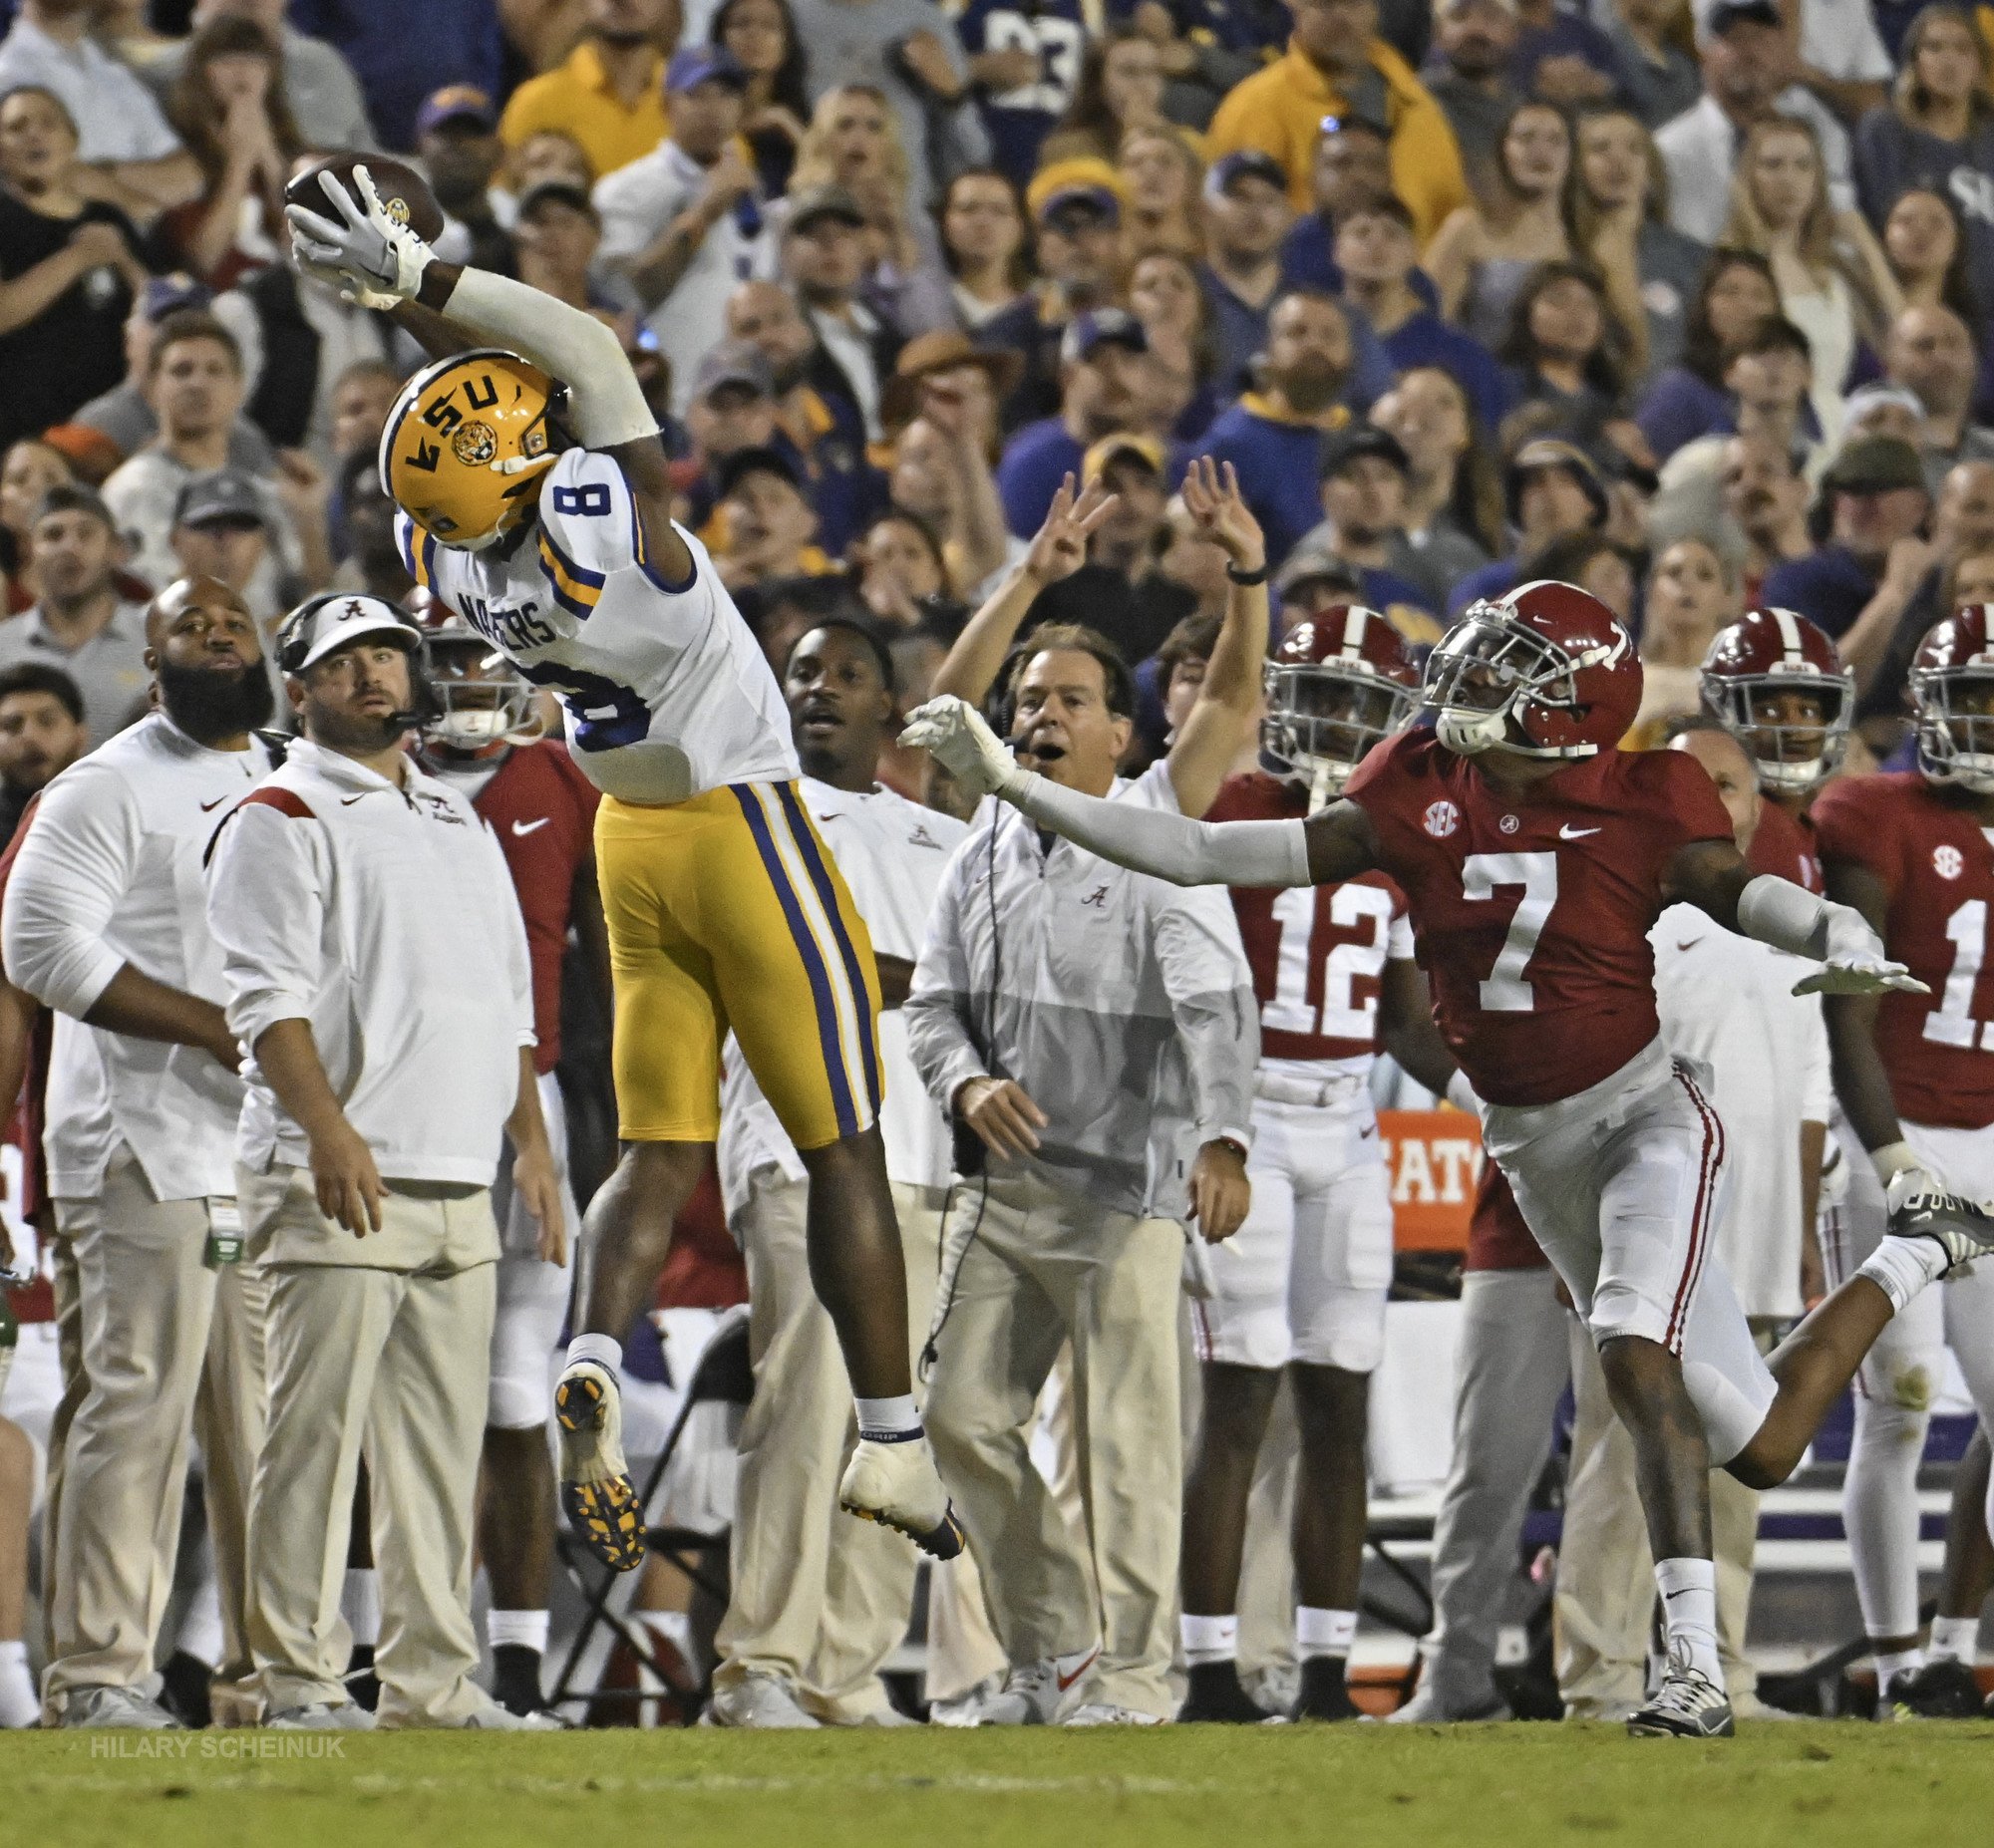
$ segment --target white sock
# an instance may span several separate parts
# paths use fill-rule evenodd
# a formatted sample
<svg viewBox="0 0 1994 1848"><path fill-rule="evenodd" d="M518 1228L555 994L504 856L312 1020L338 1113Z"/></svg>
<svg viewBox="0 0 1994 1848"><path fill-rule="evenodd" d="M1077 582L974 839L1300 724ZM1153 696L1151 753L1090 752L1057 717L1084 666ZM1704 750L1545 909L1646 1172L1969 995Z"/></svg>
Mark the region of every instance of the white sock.
<svg viewBox="0 0 1994 1848"><path fill-rule="evenodd" d="M1866 1277L1882 1289L1891 1302L1893 1313L1901 1313L1908 1302L1943 1273L1949 1260L1935 1238L1886 1234L1870 1257L1859 1266L1855 1275Z"/></svg>
<svg viewBox="0 0 1994 1848"><path fill-rule="evenodd" d="M212 1669L220 1665L225 1650L217 1584L210 1572L199 1583L189 1601L175 1640L175 1648Z"/></svg>
<svg viewBox="0 0 1994 1848"><path fill-rule="evenodd" d="M1296 1607L1295 1632L1298 1658L1303 1661L1324 1657L1348 1657L1354 1643L1358 1615L1353 1611L1305 1607Z"/></svg>
<svg viewBox="0 0 1994 1848"><path fill-rule="evenodd" d="M36 1725L39 1716L40 1702L29 1668L25 1640L0 1640L0 1728L17 1729Z"/></svg>
<svg viewBox="0 0 1994 1848"><path fill-rule="evenodd" d="M378 1572L371 1568L348 1568L344 1577L341 1601L341 1614L348 1626L355 1646L373 1647L378 1643L381 1617Z"/></svg>
<svg viewBox="0 0 1994 1848"><path fill-rule="evenodd" d="M1180 1634L1186 1665L1191 1666L1236 1661L1238 1621L1236 1615L1200 1615L1182 1614L1180 1618Z"/></svg>
<svg viewBox="0 0 1994 1848"><path fill-rule="evenodd" d="M545 1610L501 1610L494 1608L488 1611L486 1629L488 1643L494 1651L502 1646L521 1646L540 1654L545 1653L549 1632L549 1612Z"/></svg>
<svg viewBox="0 0 1994 1848"><path fill-rule="evenodd" d="M882 1397L854 1396L859 1437L874 1441L888 1441L919 1436L923 1429L912 1393Z"/></svg>
<svg viewBox="0 0 1994 1848"><path fill-rule="evenodd" d="M1687 1655L1688 1665L1721 1687L1725 1683L1718 1651L1715 1566L1711 1559L1673 1558L1656 1562L1655 1579L1663 1601L1666 1631L1672 1655L1679 1649Z"/></svg>
<svg viewBox="0 0 1994 1848"><path fill-rule="evenodd" d="M1917 1631L1919 1609L1917 1475L1929 1420L1921 1402L1928 1396L1928 1386L1904 1374L1888 1382L1882 1391L1856 1397L1855 1419L1842 1492L1842 1514L1859 1608L1866 1633L1872 1637L1911 1636Z"/></svg>
<svg viewBox="0 0 1994 1848"><path fill-rule="evenodd" d="M609 1335L585 1333L571 1337L566 1354L566 1365L584 1361L593 1362L607 1371L620 1386L620 1370L623 1354L621 1343Z"/></svg>
<svg viewBox="0 0 1994 1848"><path fill-rule="evenodd" d="M1976 1661L1979 1617L1951 1617L1939 1616L1932 1619L1929 1644L1925 1653L1928 1661L1960 1661L1971 1667Z"/></svg>
<svg viewBox="0 0 1994 1848"><path fill-rule="evenodd" d="M1886 1691L1891 1681L1899 1675L1908 1672L1914 1672L1923 1666L1924 1656L1920 1649L1914 1647L1906 1650L1890 1652L1875 1652L1872 1657L1876 1675L1879 1695Z"/></svg>

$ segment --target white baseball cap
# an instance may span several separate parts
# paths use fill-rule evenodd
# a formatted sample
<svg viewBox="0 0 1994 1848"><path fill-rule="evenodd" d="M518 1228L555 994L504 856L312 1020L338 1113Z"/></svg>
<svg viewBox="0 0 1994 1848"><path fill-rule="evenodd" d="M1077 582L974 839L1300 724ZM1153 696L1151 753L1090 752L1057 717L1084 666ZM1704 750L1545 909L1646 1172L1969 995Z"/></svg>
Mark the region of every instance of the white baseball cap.
<svg viewBox="0 0 1994 1848"><path fill-rule="evenodd" d="M390 636L411 654L423 644L422 633L404 611L384 598L369 594L328 593L312 598L289 613L280 628L277 640L278 665L286 674L298 674L333 653L371 635Z"/></svg>

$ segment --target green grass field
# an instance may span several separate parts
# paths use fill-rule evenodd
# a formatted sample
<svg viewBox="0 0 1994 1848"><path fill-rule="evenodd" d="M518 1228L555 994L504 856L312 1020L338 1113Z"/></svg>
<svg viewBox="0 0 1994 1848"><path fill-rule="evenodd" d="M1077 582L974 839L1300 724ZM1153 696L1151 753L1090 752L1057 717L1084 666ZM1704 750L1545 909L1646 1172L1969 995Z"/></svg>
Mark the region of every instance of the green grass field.
<svg viewBox="0 0 1994 1848"><path fill-rule="evenodd" d="M1406 1848L1535 1848L1562 1842L1885 1848L1994 1843L1994 1724L1972 1723L1882 1727L1848 1722L1760 1723L1729 1745L1634 1741L1607 1727L1327 1728L745 1734L674 1730L556 1735L0 1734L0 1842L159 1848L374 1848L384 1843L588 1845L777 1843L789 1848L1050 1844L1269 1848L1289 1842Z"/></svg>

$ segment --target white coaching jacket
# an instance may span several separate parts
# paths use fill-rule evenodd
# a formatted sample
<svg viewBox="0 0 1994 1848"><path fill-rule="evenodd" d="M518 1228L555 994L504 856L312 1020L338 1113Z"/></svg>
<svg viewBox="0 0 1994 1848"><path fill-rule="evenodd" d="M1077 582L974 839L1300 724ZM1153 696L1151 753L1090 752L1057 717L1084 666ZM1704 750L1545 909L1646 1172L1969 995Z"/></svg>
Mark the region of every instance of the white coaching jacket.
<svg viewBox="0 0 1994 1848"><path fill-rule="evenodd" d="M965 1079L995 1074L1017 1080L1051 1119L1030 1165L1113 1211L1179 1218L1187 1211L1186 1177L1199 1145L1223 1134L1250 1147L1252 1085L1259 1053L1259 1010L1229 897L1220 887L1183 888L1129 870L1056 836L1047 845L1026 816L987 797L944 874L903 1014L912 1062L944 1111ZM1108 799L1175 809L1166 761L1132 781L1119 779Z"/></svg>
<svg viewBox="0 0 1994 1848"><path fill-rule="evenodd" d="M258 739L239 754L205 749L155 712L62 772L44 791L8 883L0 930L9 978L57 1013L46 1143L52 1193L59 1198L93 1198L121 1141L130 1148L156 1197L166 1201L234 1194L233 1147L243 1083L204 1051L88 1027L83 1019L125 964L170 987L220 1005L226 994L221 955L205 918L201 857L216 828L270 768L270 753Z"/></svg>
<svg viewBox="0 0 1994 1848"><path fill-rule="evenodd" d="M410 763L401 786L352 760L299 740L286 763L243 801L215 843L208 874L207 913L225 960L227 1020L246 1051L278 1021L305 1019L346 1117L370 1145L383 1179L490 1185L499 1160L502 1125L517 1096L520 1048L534 1045L528 950L514 890L499 844L466 797ZM308 1164L307 1140L249 1057L236 1157L252 1171Z"/></svg>

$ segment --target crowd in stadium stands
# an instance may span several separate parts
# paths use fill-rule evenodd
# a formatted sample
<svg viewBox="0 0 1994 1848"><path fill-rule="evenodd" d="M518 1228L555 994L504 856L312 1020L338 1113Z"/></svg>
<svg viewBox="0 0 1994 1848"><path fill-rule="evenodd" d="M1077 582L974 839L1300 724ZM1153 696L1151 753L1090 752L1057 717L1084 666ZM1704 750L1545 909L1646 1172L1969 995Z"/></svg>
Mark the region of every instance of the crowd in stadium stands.
<svg viewBox="0 0 1994 1848"><path fill-rule="evenodd" d="M1823 636L1845 776L1914 766L1913 660L1935 623L1994 597L1994 9L1946 0L21 0L0 10L0 829L36 880L34 801L63 770L174 703L175 622L216 584L251 618L280 733L299 729L275 635L301 600L336 590L425 611L375 460L385 421L423 353L401 324L289 263L285 184L321 152L384 151L419 166L446 215L439 255L524 281L614 329L658 419L680 506L785 689L830 842L890 896L867 922L908 1006L887 1055L914 1115L887 1144L923 1313L939 1263L991 1372L939 1390L929 1423L976 1560L928 1574L926 1699L960 1721L1243 1716L1242 1700L1342 1716L1363 1523L1365 1398L1390 1256L1303 1223L1377 1216L1364 1174L1324 1182L1268 1125L1314 1085L1286 1068L1389 1053L1354 1091L1423 1105L1417 1024L1395 1018L1401 916L1382 898L1342 1035L1286 905L1168 911L1073 889L1130 944L1128 970L1055 966L1066 914L1002 855L896 731L937 690L1030 724L1032 638L1093 657L1105 728L1072 741L1145 801L1246 815L1281 756L1283 643L1325 612L1368 607L1413 664L1475 603L1546 577L1589 589L1636 639L1647 688L1627 749L1656 749L1713 727L1713 645L1751 608L1788 610ZM0 1076L23 1082L4 1170L21 1332L0 1418L0 1723L253 1723L304 1615L259 1613L252 1432L219 1413L263 1309L207 1216L208 1297L127 1328L119 1268L90 1258L123 1193L186 1237L163 1183L112 1055L94 1095L78 1037L173 1039L128 1000L100 1015L80 974L17 969L11 892ZM684 1707L709 1675L719 1724L900 1723L878 1677L915 1600L912 1549L833 1512L842 1375L804 1278L801 1166L757 1097L729 1094L720 1172L683 1217L657 1321L752 1302L758 1398L693 1434L668 1486L675 1520L735 1529L735 1603L720 1626L672 1571L646 1571L630 1616ZM1577 1395L1556 1666L1571 1712L1624 1715L1640 1698L1650 1609L1632 1466L1596 1369L1500 1190L1484 1188L1420 1718L1496 1714L1495 1632L1517 1587L1517 1528L1568 1380ZM364 1481L351 1536L291 1538L298 1571L343 1580L352 1692L402 1723L482 1724L541 1710L557 1511L541 1424L566 1279L530 1238L505 1243L495 1354L482 1508L445 1496L469 1640L472 1542L491 1589L485 1704L407 1657L412 1572L370 1557ZM1756 965L1699 968L1792 1055L1760 1083L1686 988L1676 1015L1781 1170L1755 1197L1768 1247L1729 1260L1755 1329L1780 1327L1820 1290L1814 1218L1835 1160L1819 1015ZM1343 1243L1316 1334L1204 1318L1142 1138L1218 1122L1252 1112L1254 1208ZM578 817L533 999L579 1205L614 1159L605 969L579 777L544 772ZM1166 1107L1067 1054L1152 991L1246 989L1262 1006L1259 1078L1179 1007L1158 1027L1193 1074ZM1972 1660L1977 1594L1921 1639L1898 1542L1875 1541L1858 1578L1882 1686ZM1301 1453L1295 1593L1280 1558L1270 1634L1237 1619L1248 1488L1282 1375L1269 1445ZM1755 1504L1717 1507L1723 1635L1740 1712ZM530 743L509 729L427 732L423 762L469 800ZM120 1341L183 1346L211 1322L215 1355L153 1376L168 1416L119 1423ZM977 1142L1027 1175L954 1246L942 1207ZM983 1002L930 967L997 943L1047 959ZM1751 835L1762 824L1753 766L1709 736L1693 746ZM1032 1161L1043 1107L1099 1116L1066 1166ZM419 1495L420 1465L384 1421L367 1446L374 1479ZM1271 626L1245 626L1227 567L1271 571ZM97 1109L113 1127L86 1185L64 1119ZM179 1543L188 1454L207 1494L206 1541ZM1916 1458L1922 1403L1863 1439ZM520 1266L555 1279L533 1315L506 1323ZM685 1333L648 1348L660 1383L685 1386ZM160 825L133 753L132 839ZM137 1062L213 1109L219 1083ZM1053 1057L1002 1004L1062 1022ZM221 950L175 948L188 987Z"/></svg>

